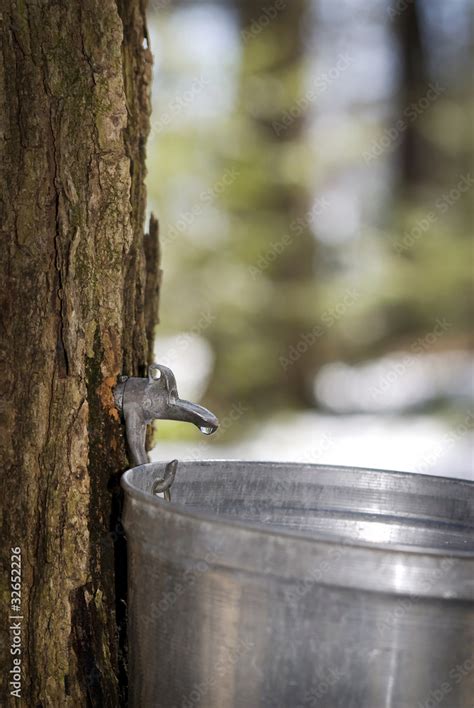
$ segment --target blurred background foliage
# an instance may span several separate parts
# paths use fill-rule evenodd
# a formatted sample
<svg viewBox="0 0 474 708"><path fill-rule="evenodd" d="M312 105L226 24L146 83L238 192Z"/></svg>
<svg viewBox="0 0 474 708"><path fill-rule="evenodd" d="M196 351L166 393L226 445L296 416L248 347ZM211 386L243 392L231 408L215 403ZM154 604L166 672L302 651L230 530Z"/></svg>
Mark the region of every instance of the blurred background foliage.
<svg viewBox="0 0 474 708"><path fill-rule="evenodd" d="M155 56L152 126L148 150L148 189L150 209L159 215L164 276L160 325L157 329L156 359L174 368L182 395L202 400L226 422L215 442L198 443L199 436L176 424L160 426L161 438L174 440L156 449L166 458L184 438L177 456L238 455L389 466L466 475L472 467L471 419L472 365L469 353L469 329L472 319L473 94L472 89L473 20L471 0L225 0L213 2L151 1L149 20L151 45ZM430 451L449 432L455 436L429 464Z"/></svg>

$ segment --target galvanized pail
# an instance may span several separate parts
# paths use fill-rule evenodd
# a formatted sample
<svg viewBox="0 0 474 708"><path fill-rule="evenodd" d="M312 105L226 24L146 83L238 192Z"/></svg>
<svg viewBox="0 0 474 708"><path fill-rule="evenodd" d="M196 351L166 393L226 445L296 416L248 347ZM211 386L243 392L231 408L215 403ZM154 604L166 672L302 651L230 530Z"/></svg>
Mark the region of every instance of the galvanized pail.
<svg viewBox="0 0 474 708"><path fill-rule="evenodd" d="M129 554L129 595L130 697L132 708L311 708L472 708L474 701L474 482L395 472L300 464L224 461L180 462L169 502L152 495L153 482L164 476L164 464L147 464L129 470L123 478L126 502L124 520Z"/></svg>

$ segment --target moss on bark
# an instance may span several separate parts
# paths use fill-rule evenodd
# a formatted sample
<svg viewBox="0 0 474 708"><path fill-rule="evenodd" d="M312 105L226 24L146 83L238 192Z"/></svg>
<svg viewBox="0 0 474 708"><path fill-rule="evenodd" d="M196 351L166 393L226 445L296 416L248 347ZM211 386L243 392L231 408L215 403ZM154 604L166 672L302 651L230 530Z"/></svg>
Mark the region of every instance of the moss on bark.
<svg viewBox="0 0 474 708"><path fill-rule="evenodd" d="M148 131L151 55L143 41L147 36L143 2L107 0L32 1L0 0L0 137L3 159L0 169L1 247L0 302L2 336L0 384L1 486L4 498L2 520L2 631L2 694L9 705L8 671L10 667L8 621L10 546L22 547L22 663L23 671L22 704L30 706L116 706L123 702L125 665L116 609L123 606L123 543L117 533L118 477L127 466L122 432L111 393L118 374L141 372L147 360L159 282L156 246L144 248L143 224L145 207L145 144ZM157 236L154 223L147 244ZM154 298L145 307L145 291ZM147 251L155 261L145 262Z"/></svg>

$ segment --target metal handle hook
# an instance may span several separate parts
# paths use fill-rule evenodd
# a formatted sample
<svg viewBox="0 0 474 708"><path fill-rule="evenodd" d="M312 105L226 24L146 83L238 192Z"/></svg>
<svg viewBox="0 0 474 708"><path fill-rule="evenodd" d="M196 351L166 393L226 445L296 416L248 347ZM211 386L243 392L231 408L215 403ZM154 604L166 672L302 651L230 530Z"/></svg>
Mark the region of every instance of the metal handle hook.
<svg viewBox="0 0 474 708"><path fill-rule="evenodd" d="M178 464L178 460L175 459L166 465L164 477L155 481L152 487L152 494L157 495L164 492L164 499L167 501L171 501L171 485L173 484L177 470Z"/></svg>

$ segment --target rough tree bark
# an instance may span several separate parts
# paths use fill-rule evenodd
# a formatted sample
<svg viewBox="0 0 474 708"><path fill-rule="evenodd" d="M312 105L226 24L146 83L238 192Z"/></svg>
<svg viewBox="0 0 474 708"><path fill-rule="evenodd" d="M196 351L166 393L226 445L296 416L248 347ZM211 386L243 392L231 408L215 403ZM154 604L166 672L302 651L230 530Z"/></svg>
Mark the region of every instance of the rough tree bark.
<svg viewBox="0 0 474 708"><path fill-rule="evenodd" d="M123 549L117 536L118 476L127 466L122 430L111 392L119 374L141 374L147 360L158 289L157 224L152 218L149 236L142 233L145 207L144 173L145 143L149 125L151 61L145 19L145 0L0 0L1 43L0 56L1 231L2 235L0 285L1 339L1 469L2 515L1 657L2 705L51 706L118 706L123 702L125 665L117 621L123 622ZM22 571L21 623L22 701L9 697L12 662L9 633L11 548L21 547Z"/></svg>

